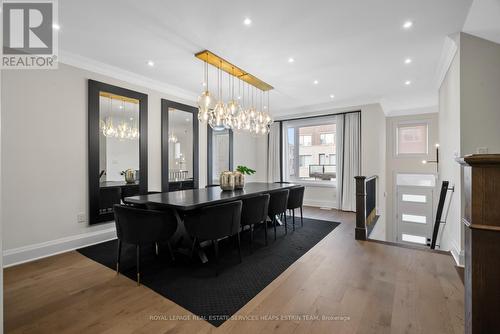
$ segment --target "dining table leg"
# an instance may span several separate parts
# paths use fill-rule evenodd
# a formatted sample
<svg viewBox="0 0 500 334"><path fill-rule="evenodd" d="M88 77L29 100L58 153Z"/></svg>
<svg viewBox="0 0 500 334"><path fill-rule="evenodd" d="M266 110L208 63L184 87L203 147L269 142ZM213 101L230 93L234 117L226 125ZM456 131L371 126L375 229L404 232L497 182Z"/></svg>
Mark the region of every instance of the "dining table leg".
<svg viewBox="0 0 500 334"><path fill-rule="evenodd" d="M172 243L174 250L179 253L184 255L191 256L196 259L203 263L208 263L208 258L203 248L208 242L199 242L191 237L187 231L185 227L184 222L178 210L173 209L173 211L178 223L177 230L172 238L173 242Z"/></svg>

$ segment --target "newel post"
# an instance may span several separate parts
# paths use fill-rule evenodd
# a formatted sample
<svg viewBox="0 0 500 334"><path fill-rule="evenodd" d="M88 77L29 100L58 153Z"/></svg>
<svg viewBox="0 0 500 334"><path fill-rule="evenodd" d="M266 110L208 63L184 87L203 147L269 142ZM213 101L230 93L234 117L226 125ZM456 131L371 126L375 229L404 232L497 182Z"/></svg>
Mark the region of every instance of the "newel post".
<svg viewBox="0 0 500 334"><path fill-rule="evenodd" d="M356 216L355 239L358 240L367 240L366 215L366 188L365 184L366 176L355 176L356 184Z"/></svg>

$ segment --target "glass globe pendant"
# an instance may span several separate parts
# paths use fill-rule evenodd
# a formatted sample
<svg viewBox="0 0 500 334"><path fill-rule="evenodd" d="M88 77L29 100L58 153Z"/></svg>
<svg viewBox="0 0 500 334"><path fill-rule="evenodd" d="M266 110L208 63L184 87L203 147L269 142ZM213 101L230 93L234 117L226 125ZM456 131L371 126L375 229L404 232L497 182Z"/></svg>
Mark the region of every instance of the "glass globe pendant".
<svg viewBox="0 0 500 334"><path fill-rule="evenodd" d="M209 119L209 115L210 111L214 106L214 99L208 89L208 64L205 60L204 67L204 86L207 88L203 92L199 97L197 102L199 110L198 115L198 120L201 122L207 122Z"/></svg>
<svg viewBox="0 0 500 334"><path fill-rule="evenodd" d="M210 110L213 109L213 103L214 99L212 97L211 93L207 90L206 90L199 96L198 101L198 106L199 110L198 117L200 121L207 121L208 119L208 115L207 115Z"/></svg>
<svg viewBox="0 0 500 334"><path fill-rule="evenodd" d="M221 131L225 129L226 128L224 122L226 118L226 107L224 103L220 100L215 106L209 117L208 123L213 130L216 131Z"/></svg>

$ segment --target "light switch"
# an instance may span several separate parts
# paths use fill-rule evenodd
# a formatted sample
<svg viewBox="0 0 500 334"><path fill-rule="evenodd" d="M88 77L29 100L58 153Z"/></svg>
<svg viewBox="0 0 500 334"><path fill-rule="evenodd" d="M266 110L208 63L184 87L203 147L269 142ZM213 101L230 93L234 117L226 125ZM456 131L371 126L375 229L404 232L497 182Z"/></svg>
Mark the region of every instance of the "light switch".
<svg viewBox="0 0 500 334"><path fill-rule="evenodd" d="M486 147L478 147L476 151L478 155L479 154L487 154L488 152L488 148Z"/></svg>

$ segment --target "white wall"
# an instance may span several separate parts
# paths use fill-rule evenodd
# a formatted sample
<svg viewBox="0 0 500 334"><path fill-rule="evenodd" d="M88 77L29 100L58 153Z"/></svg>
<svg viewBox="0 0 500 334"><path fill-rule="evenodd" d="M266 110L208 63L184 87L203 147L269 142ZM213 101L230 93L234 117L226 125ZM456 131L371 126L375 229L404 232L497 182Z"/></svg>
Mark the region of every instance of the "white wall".
<svg viewBox="0 0 500 334"><path fill-rule="evenodd" d="M447 222L442 231L441 244L442 249L450 250L456 259L460 258L461 249L461 169L459 165L454 159L461 155L460 140L461 136L460 115L460 52L457 52L443 81L439 90L439 132L440 150L439 177L440 181L446 180L450 182L450 186L454 186L455 190L451 196L451 201L449 205L448 215L446 219Z"/></svg>
<svg viewBox="0 0 500 334"><path fill-rule="evenodd" d="M477 153L477 149L483 147L487 148L489 153L500 153L500 132L499 128L500 122L500 45L462 32L460 44L460 78L461 96L460 101L461 109L461 147L463 155Z"/></svg>
<svg viewBox="0 0 500 334"><path fill-rule="evenodd" d="M435 160L436 156L435 144L439 142L438 131L438 113L429 113L427 114L392 117L387 117L386 132L386 144L387 149L386 164L386 191L387 195L386 200L386 217L387 221L386 228L386 240L395 242L397 234L396 229L397 220L396 216L397 212L396 197L396 186L395 181L397 173L415 173L436 174L436 164L423 164L421 160ZM411 122L424 122L428 124L428 155L418 156L398 157L396 154L396 128L400 123ZM438 195L436 192L437 187L434 191L434 201Z"/></svg>
<svg viewBox="0 0 500 334"><path fill-rule="evenodd" d="M361 118L362 123L361 127L362 157L362 163L361 174L368 177L378 175L377 186L378 188L376 201L377 205L377 211L380 217L369 238L381 240L386 240L386 226L387 222L386 207L386 118L384 112L379 104L363 106Z"/></svg>
<svg viewBox="0 0 500 334"><path fill-rule="evenodd" d="M450 249L458 264L463 264L463 225L461 221L464 205L463 200L461 178L461 170L455 159L456 157L475 153L484 148L490 153L500 153L500 132L498 127L500 120L500 45L465 33L461 33L457 42L459 46L458 50L441 85L439 93L440 107L440 139L442 143L443 158L440 164L440 176L442 180L448 180L456 187L451 202L447 222L443 234L442 242L444 246Z"/></svg>
<svg viewBox="0 0 500 334"><path fill-rule="evenodd" d="M88 211L87 138L87 79L97 80L148 94L148 190L161 190L161 126L160 99L164 98L193 105L193 101L187 101L165 93L132 84L96 73L59 63L59 70L34 71L4 71L2 77L2 122L1 126L2 190L2 217L4 232L4 263L9 264L67 250L89 242L97 242L114 236L114 222L90 226L86 223L77 223L77 215ZM266 173L261 161L256 161L255 144L262 146L264 140L237 134L234 141L235 163L242 163L256 167L257 174L248 180L262 180ZM206 126L200 126L199 141L200 175L200 188L206 185L207 134Z"/></svg>

